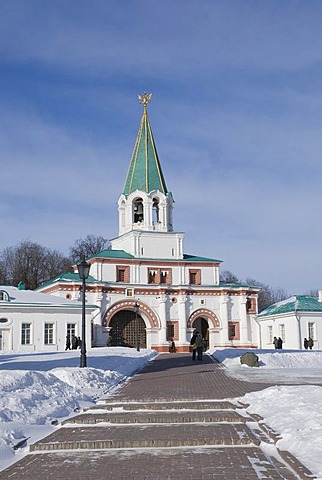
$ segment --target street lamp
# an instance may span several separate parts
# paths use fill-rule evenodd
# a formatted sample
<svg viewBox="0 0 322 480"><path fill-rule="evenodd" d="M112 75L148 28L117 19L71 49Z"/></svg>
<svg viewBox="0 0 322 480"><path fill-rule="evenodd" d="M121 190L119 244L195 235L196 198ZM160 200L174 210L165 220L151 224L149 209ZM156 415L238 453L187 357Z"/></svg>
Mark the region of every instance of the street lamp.
<svg viewBox="0 0 322 480"><path fill-rule="evenodd" d="M137 351L140 351L140 339L139 335L138 320L139 305L136 302L134 307L135 315L135 324L136 328L137 346Z"/></svg>
<svg viewBox="0 0 322 480"><path fill-rule="evenodd" d="M90 264L89 264L83 259L80 264L77 265L79 276L82 281L82 331L81 348L80 367L86 367L86 340L85 317L85 295L86 287L85 282L89 275L90 268Z"/></svg>

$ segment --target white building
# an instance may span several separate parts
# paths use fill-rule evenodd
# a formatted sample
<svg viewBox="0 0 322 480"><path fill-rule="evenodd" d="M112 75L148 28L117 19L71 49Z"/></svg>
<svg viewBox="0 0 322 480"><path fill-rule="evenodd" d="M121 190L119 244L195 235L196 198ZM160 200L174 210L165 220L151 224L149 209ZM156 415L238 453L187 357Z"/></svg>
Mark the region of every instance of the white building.
<svg viewBox="0 0 322 480"><path fill-rule="evenodd" d="M267 349L274 348L273 341L274 337L281 337L283 341L283 348L290 349L304 349L304 339L312 338L314 342L314 349L322 349L322 291L319 291L319 297L304 295L297 295L276 303L264 309L261 313L257 315L257 319L260 329L260 348Z"/></svg>
<svg viewBox="0 0 322 480"><path fill-rule="evenodd" d="M60 351L65 349L66 336L81 336L82 305L80 301L71 300L37 292L25 290L10 286L0 286L0 350L7 351ZM91 347L91 324L96 312L100 313L96 306L86 305L86 345Z"/></svg>
<svg viewBox="0 0 322 480"><path fill-rule="evenodd" d="M90 278L87 284L87 302L100 306L100 314L92 319L92 345L101 346L106 344L148 347L160 351L168 351L170 342L174 341L178 351L187 351L193 330L200 330L210 348L218 346L258 347L258 326L256 321L258 289L245 284L219 284L220 260L184 254L184 233L175 231L173 220L173 196L167 187L158 156L147 112L147 104L152 96L145 94L139 97L144 108L138 135L122 192L118 201L119 223L119 235L110 241L112 248L98 253L87 260L91 264ZM80 281L63 275L40 287L37 291L73 299L78 298Z"/></svg>

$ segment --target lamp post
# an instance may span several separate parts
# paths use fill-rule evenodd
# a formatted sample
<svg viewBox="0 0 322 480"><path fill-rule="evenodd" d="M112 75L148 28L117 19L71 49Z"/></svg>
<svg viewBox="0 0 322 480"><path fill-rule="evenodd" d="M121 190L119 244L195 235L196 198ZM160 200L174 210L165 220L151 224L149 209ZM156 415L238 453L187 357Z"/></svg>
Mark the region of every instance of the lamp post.
<svg viewBox="0 0 322 480"><path fill-rule="evenodd" d="M135 320L137 343L137 351L140 351L140 339L139 335L138 320L139 305L136 302L134 307L135 315Z"/></svg>
<svg viewBox="0 0 322 480"><path fill-rule="evenodd" d="M81 348L80 367L87 367L86 354L86 339L85 316L85 297L86 287L85 282L89 275L90 268L90 264L89 264L83 259L80 264L77 265L78 272L81 280L82 280L82 329Z"/></svg>

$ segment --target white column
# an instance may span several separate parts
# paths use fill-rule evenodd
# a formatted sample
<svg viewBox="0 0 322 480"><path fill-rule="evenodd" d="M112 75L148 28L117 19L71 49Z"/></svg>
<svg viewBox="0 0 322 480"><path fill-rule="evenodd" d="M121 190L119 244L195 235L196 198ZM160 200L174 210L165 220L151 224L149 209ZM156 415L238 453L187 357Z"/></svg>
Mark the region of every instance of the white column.
<svg viewBox="0 0 322 480"><path fill-rule="evenodd" d="M179 296L178 300L179 304L178 306L179 320L179 343L184 345L187 341L187 317L186 306L187 296L184 294Z"/></svg>
<svg viewBox="0 0 322 480"><path fill-rule="evenodd" d="M245 296L241 296L243 297L240 297L239 305L240 317L240 340L241 344L244 344L249 343L250 339L249 335L247 318L246 307L247 300Z"/></svg>
<svg viewBox="0 0 322 480"><path fill-rule="evenodd" d="M228 314L228 310L229 306L228 303L230 299L228 295L223 295L221 298L220 308L220 312L221 328L222 326L221 332L221 336L220 334L222 344L228 344L229 340L228 333L228 319L229 321Z"/></svg>
<svg viewBox="0 0 322 480"><path fill-rule="evenodd" d="M160 297L159 304L159 316L161 324L161 329L159 335L159 342L161 345L168 344L166 335L167 331L167 327L166 320L167 322L166 311L166 297L167 296L163 295Z"/></svg>

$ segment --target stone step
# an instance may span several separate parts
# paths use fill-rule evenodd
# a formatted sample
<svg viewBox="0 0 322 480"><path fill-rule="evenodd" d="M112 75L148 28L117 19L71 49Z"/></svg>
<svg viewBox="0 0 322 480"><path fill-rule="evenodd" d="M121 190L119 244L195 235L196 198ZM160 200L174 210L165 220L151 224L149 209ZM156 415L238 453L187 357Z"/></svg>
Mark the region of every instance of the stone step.
<svg viewBox="0 0 322 480"><path fill-rule="evenodd" d="M62 422L63 425L75 423L76 424L97 424L103 422L117 424L122 424L163 423L194 423L199 422L215 423L222 422L237 423L244 422L248 419L239 415L236 411L226 410L223 411L219 410L201 410L194 411L188 410L183 412L174 411L155 411L117 412L113 411L104 413L100 412L84 413Z"/></svg>
<svg viewBox="0 0 322 480"><path fill-rule="evenodd" d="M148 448L193 446L216 445L226 446L237 445L258 445L259 441L244 423L238 424L180 424L158 425L157 429L155 425L127 426L85 427L71 428L65 427L61 428L47 437L30 446L30 451L41 451L87 449L135 448Z"/></svg>
<svg viewBox="0 0 322 480"><path fill-rule="evenodd" d="M190 401L158 402L111 402L111 400L104 400L100 399L96 405L89 408L88 410L100 409L113 410L119 409L128 410L179 410L181 409L188 410L235 410L237 406L227 401Z"/></svg>

